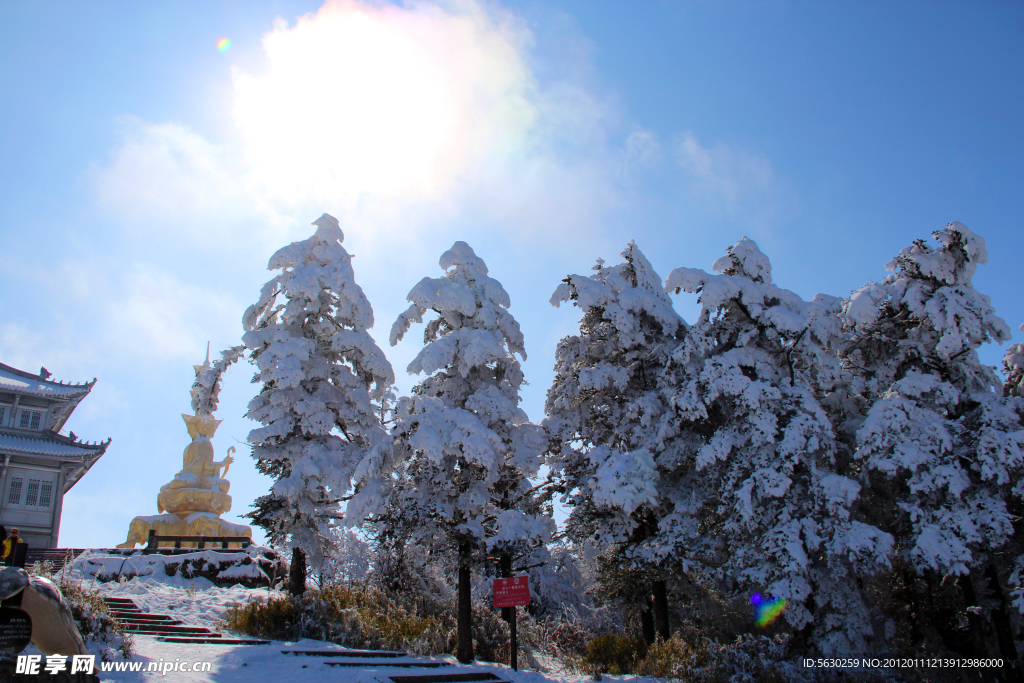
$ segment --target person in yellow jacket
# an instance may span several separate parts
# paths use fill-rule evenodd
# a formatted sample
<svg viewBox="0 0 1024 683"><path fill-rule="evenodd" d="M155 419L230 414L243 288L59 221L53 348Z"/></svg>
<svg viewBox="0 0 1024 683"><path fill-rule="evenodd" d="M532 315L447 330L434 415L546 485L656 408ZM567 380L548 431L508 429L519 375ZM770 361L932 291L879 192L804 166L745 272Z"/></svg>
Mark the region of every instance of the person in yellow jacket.
<svg viewBox="0 0 1024 683"><path fill-rule="evenodd" d="M7 539L3 541L3 559L5 565L10 565L13 559L14 548L16 544L25 542L19 536L19 531L17 528L13 528L10 533L10 535Z"/></svg>

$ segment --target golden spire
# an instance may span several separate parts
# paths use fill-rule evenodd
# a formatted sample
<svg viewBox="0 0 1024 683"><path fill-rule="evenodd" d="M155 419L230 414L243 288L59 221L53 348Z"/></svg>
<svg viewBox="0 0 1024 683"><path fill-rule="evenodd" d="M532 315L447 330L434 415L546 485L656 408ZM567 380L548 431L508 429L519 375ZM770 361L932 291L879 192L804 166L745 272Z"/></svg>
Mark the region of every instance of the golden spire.
<svg viewBox="0 0 1024 683"><path fill-rule="evenodd" d="M193 365L195 372L197 377L204 372L212 367L210 361L210 348L211 342L208 341L208 345L205 363L202 365Z"/></svg>

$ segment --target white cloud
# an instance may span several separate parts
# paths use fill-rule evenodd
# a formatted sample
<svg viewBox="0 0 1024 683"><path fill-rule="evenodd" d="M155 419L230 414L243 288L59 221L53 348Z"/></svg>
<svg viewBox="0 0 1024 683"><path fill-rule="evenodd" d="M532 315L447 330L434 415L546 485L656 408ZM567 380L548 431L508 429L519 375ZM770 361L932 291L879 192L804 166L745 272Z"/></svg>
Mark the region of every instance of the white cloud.
<svg viewBox="0 0 1024 683"><path fill-rule="evenodd" d="M94 170L96 200L102 206L115 208L125 220L140 223L156 216L187 226L187 219L197 215L224 218L225 209L238 207L248 194L231 169L224 151L183 125L172 123L148 125L133 117L124 117L120 123L122 143L106 166Z"/></svg>
<svg viewBox="0 0 1024 683"><path fill-rule="evenodd" d="M104 332L112 346L131 354L141 354L153 358L195 359L198 349L204 348L210 335L237 337L240 326L240 311L245 307L209 289L182 281L179 277L156 266L138 263L116 283L120 292L103 298Z"/></svg>
<svg viewBox="0 0 1024 683"><path fill-rule="evenodd" d="M653 166L661 159L661 146L654 131L638 127L629 134L626 140L623 156L623 172L628 182L633 180L635 175Z"/></svg>
<svg viewBox="0 0 1024 683"><path fill-rule="evenodd" d="M645 166L654 162L660 155L660 145L653 131L637 128L627 137L625 149L625 158L632 163Z"/></svg>
<svg viewBox="0 0 1024 683"><path fill-rule="evenodd" d="M243 303L209 287L190 283L180 275L156 264L141 262L125 264L93 257L56 265L24 266L18 275L24 286L30 287L50 303L45 311L36 311L34 318L24 317L0 325L0 348L5 362L23 368L33 369L41 364L63 368L62 373L79 378L94 375L138 361L194 360L210 339L237 339Z"/></svg>
<svg viewBox="0 0 1024 683"><path fill-rule="evenodd" d="M685 173L691 194L704 208L734 219L762 223L777 215L791 201L786 191L781 187L772 164L766 156L721 143L711 147L704 147L691 131L686 131L677 145L677 159Z"/></svg>

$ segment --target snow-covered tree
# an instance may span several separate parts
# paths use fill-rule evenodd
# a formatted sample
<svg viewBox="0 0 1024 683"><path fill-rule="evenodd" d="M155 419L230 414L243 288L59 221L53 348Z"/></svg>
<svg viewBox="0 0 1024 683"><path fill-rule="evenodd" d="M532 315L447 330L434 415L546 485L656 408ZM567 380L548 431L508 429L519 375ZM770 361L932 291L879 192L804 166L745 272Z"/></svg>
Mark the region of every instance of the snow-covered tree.
<svg viewBox="0 0 1024 683"><path fill-rule="evenodd" d="M550 298L554 307L570 300L583 311L579 334L561 339L556 350L555 379L547 394L545 426L553 436L548 461L571 510L567 523L568 533L578 543L588 542L620 553L658 533L658 522L666 507L658 483L662 444L654 437L653 428L666 409L659 380L668 356L685 327L663 291L660 278L635 243L630 243L621 254L625 262L607 269L600 258L591 276L569 275ZM668 637L668 618L664 578L655 576L654 585L640 588L645 601L655 594L654 617L663 636ZM653 639L652 614L645 612L645 635Z"/></svg>
<svg viewBox="0 0 1024 683"><path fill-rule="evenodd" d="M984 571L993 551L1012 537L1014 516L1007 505L1020 505L1024 447L1020 405L1002 398L1003 388L993 368L981 364L976 350L985 342L1009 340L1009 328L995 313L989 298L976 290L971 282L978 265L988 261L985 241L957 221L934 233L936 248L919 239L886 265L893 273L880 283L867 283L844 302L844 317L853 334L842 359L855 376L854 387L866 413L856 432L855 462L862 470L866 515L895 536L900 560L934 586L953 575L973 596L971 570ZM1012 375L1015 361L1010 355L1007 367Z"/></svg>
<svg viewBox="0 0 1024 683"><path fill-rule="evenodd" d="M270 492L257 500L250 518L266 531L271 542L292 547L308 555L314 567L318 569L331 542L330 526L339 515L339 500L349 488L356 465L387 437L373 402L382 400L394 380L391 366L367 331L373 324L372 308L354 278L350 256L342 246L343 233L335 217L325 214L316 221L314 236L279 249L271 258L267 269L281 271L262 288L259 301L245 312L243 341L250 360L257 368L256 381L263 384L259 393L249 404L246 416L264 425L251 431L248 438L259 471L275 479Z"/></svg>
<svg viewBox="0 0 1024 683"><path fill-rule="evenodd" d="M1003 365L1006 376L1004 384L1004 393L1008 396L1013 396L1024 397L1024 342L1010 345L1004 357ZM1024 325L1021 325L1020 330L1024 332Z"/></svg>
<svg viewBox="0 0 1024 683"><path fill-rule="evenodd" d="M353 530L346 527L335 527L330 530L332 536L330 546L325 556L323 566L320 573L322 585L351 583L365 580L370 570L372 551L370 545Z"/></svg>
<svg viewBox="0 0 1024 683"><path fill-rule="evenodd" d="M785 619L827 652L863 652L873 632L868 606L852 579L855 572L870 572L885 566L893 537L851 516L861 486L842 472L833 427L821 402L842 387L843 379L837 356L841 335L838 298L818 294L810 302L772 283L771 263L752 240L743 238L712 266L718 274L678 267L666 279L665 290L698 294L702 313L672 355L662 377L668 408L657 424L657 437L661 445L661 490L670 509L661 522L658 534L636 551L660 559L675 559L679 567L698 582L710 582L732 595L760 593L786 599Z"/></svg>
<svg viewBox="0 0 1024 683"><path fill-rule="evenodd" d="M412 530L410 541L440 553L458 551L458 656L463 662L472 660L471 567L483 557L511 557L548 540L554 522L544 514L528 480L537 474L546 440L542 429L529 423L519 404L523 373L515 354L526 357L521 329L508 310L511 301L500 283L489 276L486 265L465 242L457 242L439 258L443 277L422 279L407 295L411 305L396 321L391 331L391 345L399 343L414 322L421 323L426 312L433 310L438 316L425 324L424 347L408 367L409 373L427 375L396 406L390 446L371 451L356 472L361 488L348 506L352 522L368 517L380 527Z"/></svg>

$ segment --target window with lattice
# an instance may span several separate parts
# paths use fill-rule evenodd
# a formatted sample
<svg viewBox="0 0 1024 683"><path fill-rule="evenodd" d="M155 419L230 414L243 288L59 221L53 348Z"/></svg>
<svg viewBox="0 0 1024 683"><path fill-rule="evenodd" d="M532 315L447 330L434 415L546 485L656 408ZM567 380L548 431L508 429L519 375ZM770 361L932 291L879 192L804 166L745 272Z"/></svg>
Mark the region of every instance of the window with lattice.
<svg viewBox="0 0 1024 683"><path fill-rule="evenodd" d="M45 481L41 482L38 507L48 508L50 506L52 493L52 482Z"/></svg>
<svg viewBox="0 0 1024 683"><path fill-rule="evenodd" d="M19 505L21 501L21 496L23 481L21 478L16 477L11 479L10 487L9 489L8 504Z"/></svg>
<svg viewBox="0 0 1024 683"><path fill-rule="evenodd" d="M42 418L42 412L33 410L22 410L20 414L19 427L22 429L29 429L36 430L40 429Z"/></svg>
<svg viewBox="0 0 1024 683"><path fill-rule="evenodd" d="M38 479L30 479L27 490L25 504L28 506L37 506L40 482Z"/></svg>

